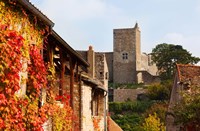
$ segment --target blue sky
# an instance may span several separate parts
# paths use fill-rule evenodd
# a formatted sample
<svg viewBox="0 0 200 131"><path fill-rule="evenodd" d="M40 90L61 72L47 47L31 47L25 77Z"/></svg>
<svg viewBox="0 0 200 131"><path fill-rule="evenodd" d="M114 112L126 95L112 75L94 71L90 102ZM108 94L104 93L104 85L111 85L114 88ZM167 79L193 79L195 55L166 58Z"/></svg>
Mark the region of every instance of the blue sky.
<svg viewBox="0 0 200 131"><path fill-rule="evenodd" d="M200 57L200 0L31 0L32 3L37 7L55 23L54 29L70 46L76 50L87 50L89 45L92 45L95 51L113 51L113 29L122 28L133 28L137 20L141 31L141 42L142 52L150 53L152 49L158 44L163 43L177 44L182 46L195 56Z"/></svg>

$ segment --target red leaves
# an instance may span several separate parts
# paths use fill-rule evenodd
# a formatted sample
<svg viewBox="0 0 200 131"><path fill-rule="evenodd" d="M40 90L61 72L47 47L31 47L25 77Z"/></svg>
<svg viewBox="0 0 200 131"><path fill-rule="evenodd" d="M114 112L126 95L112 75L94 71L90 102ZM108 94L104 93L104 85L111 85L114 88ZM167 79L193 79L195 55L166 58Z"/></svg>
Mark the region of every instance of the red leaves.
<svg viewBox="0 0 200 131"><path fill-rule="evenodd" d="M63 104L68 105L69 105L70 97L70 95L66 93L65 93L61 96L59 95L55 97L56 102L57 101L61 101Z"/></svg>
<svg viewBox="0 0 200 131"><path fill-rule="evenodd" d="M44 65L44 60L43 62L42 55L41 56L40 51L36 46L32 45L30 47L30 59L31 59L29 64L28 66L28 70L31 81L30 79L31 83L32 81L32 85L38 92L42 87L46 87L47 82L46 77L47 77L47 73L46 69Z"/></svg>
<svg viewBox="0 0 200 131"><path fill-rule="evenodd" d="M28 68L29 75L31 79L28 82L28 88L30 92L31 96L26 98L18 98L14 95L20 88L20 73L22 69L22 61L23 57L22 52L23 51L22 47L24 46L23 42L24 40L22 36L18 35L16 31L7 30L8 26L4 25L0 26L0 68L1 66L0 73L0 84L1 88L0 93L0 130L3 129L10 130L14 129L19 130L42 130L42 124L47 120L46 115L38 110L38 96L40 93L40 89L46 86L46 75L47 75L43 60L38 48L31 46L30 49L30 53L31 61Z"/></svg>
<svg viewBox="0 0 200 131"><path fill-rule="evenodd" d="M41 95L41 89L47 87L47 71L39 48L35 45L24 45L24 38L15 31L8 30L8 25L0 25L0 130L18 130L23 131L28 130L39 131L43 130L42 127L43 123L47 121L49 117L53 118L55 122L55 126L59 126L61 125L63 130L70 130L72 123L71 124L73 112L69 105L69 101L70 97L67 93L62 96L58 96L57 99L64 103L63 107L58 106L54 100L49 103L47 103L40 108L38 106L39 99L39 95ZM26 94L23 98L18 98L15 94L20 88L20 79L22 79L21 72L25 72L28 74L28 78L25 78ZM30 55L30 59L24 58L26 53ZM24 64L28 64L28 68L23 68ZM53 99L53 96L50 96L50 99ZM62 126L60 123L63 123Z"/></svg>
<svg viewBox="0 0 200 131"><path fill-rule="evenodd" d="M8 97L12 97L16 91L20 88L19 85L19 73L21 69L22 65L20 61L22 57L21 49L23 45L23 40L22 36L18 35L17 32L8 30L3 30L6 29L7 25L0 25L0 35L1 33L0 41L2 46L0 46L0 65L2 68L3 75L0 76L0 85L2 85L3 91L2 89L0 93L6 93L7 98Z"/></svg>

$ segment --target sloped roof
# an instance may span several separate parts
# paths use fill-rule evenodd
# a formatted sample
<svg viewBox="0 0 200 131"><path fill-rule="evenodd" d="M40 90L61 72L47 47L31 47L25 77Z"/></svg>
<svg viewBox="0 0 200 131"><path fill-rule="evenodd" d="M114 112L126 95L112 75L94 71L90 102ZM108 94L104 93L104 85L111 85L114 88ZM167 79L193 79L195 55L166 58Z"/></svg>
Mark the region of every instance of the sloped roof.
<svg viewBox="0 0 200 131"><path fill-rule="evenodd" d="M113 121L111 117L108 117L108 121L109 121L108 127L109 131L123 131L119 125Z"/></svg>
<svg viewBox="0 0 200 131"><path fill-rule="evenodd" d="M19 3L31 12L38 17L49 26L52 27L54 26L54 23L45 15L35 6L28 0L18 0Z"/></svg>
<svg viewBox="0 0 200 131"><path fill-rule="evenodd" d="M72 55L79 60L80 64L81 64L86 67L90 66L89 65L89 63L76 51L62 38L53 30L52 29L52 34L49 35L51 35L63 45L65 50L69 52L68 53Z"/></svg>
<svg viewBox="0 0 200 131"><path fill-rule="evenodd" d="M90 83L94 85L94 87L102 90L106 92L109 90L106 89L105 88L101 82L99 80L95 79L94 79L86 75L82 74L81 75L82 80Z"/></svg>
<svg viewBox="0 0 200 131"><path fill-rule="evenodd" d="M200 85L200 66L195 65L191 65L187 64L187 65L180 64L175 65L177 66L177 70L178 76L180 82L188 82L192 85Z"/></svg>

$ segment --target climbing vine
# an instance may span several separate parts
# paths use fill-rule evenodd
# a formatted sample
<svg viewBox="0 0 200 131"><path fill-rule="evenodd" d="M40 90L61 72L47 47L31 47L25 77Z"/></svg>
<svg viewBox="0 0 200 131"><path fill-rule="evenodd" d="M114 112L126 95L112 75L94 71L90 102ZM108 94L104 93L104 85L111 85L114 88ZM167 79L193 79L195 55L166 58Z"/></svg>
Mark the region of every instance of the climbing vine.
<svg viewBox="0 0 200 131"><path fill-rule="evenodd" d="M43 40L45 39L45 35L48 34L49 29L42 24L38 24L39 20L28 12L15 2L11 1L4 0L0 0L0 130L21 130L19 131L27 130L33 130L38 131L43 130L43 124L49 120L52 120L53 130L71 130L72 109L70 107L68 103L69 97L60 96L61 102L63 104L63 108L56 103L55 97L50 88L55 84L50 84L49 78L53 79L52 70L50 74L48 69L53 69L53 67L46 68L47 64L44 63L41 53L43 46ZM48 100L43 99L44 94L48 95ZM59 125L60 121L64 124Z"/></svg>

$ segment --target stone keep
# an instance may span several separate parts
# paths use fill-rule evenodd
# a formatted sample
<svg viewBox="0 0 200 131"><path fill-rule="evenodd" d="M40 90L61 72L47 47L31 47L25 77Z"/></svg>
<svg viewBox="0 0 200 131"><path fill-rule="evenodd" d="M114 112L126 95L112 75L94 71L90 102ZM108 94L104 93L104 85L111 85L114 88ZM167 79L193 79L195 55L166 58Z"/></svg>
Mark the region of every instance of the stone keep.
<svg viewBox="0 0 200 131"><path fill-rule="evenodd" d="M114 29L113 34L114 39L113 50L113 82L116 83L141 83L142 81L142 76L141 74L137 72L137 70L141 70L141 52L140 35L140 31L137 23L136 23L134 28L118 29Z"/></svg>

